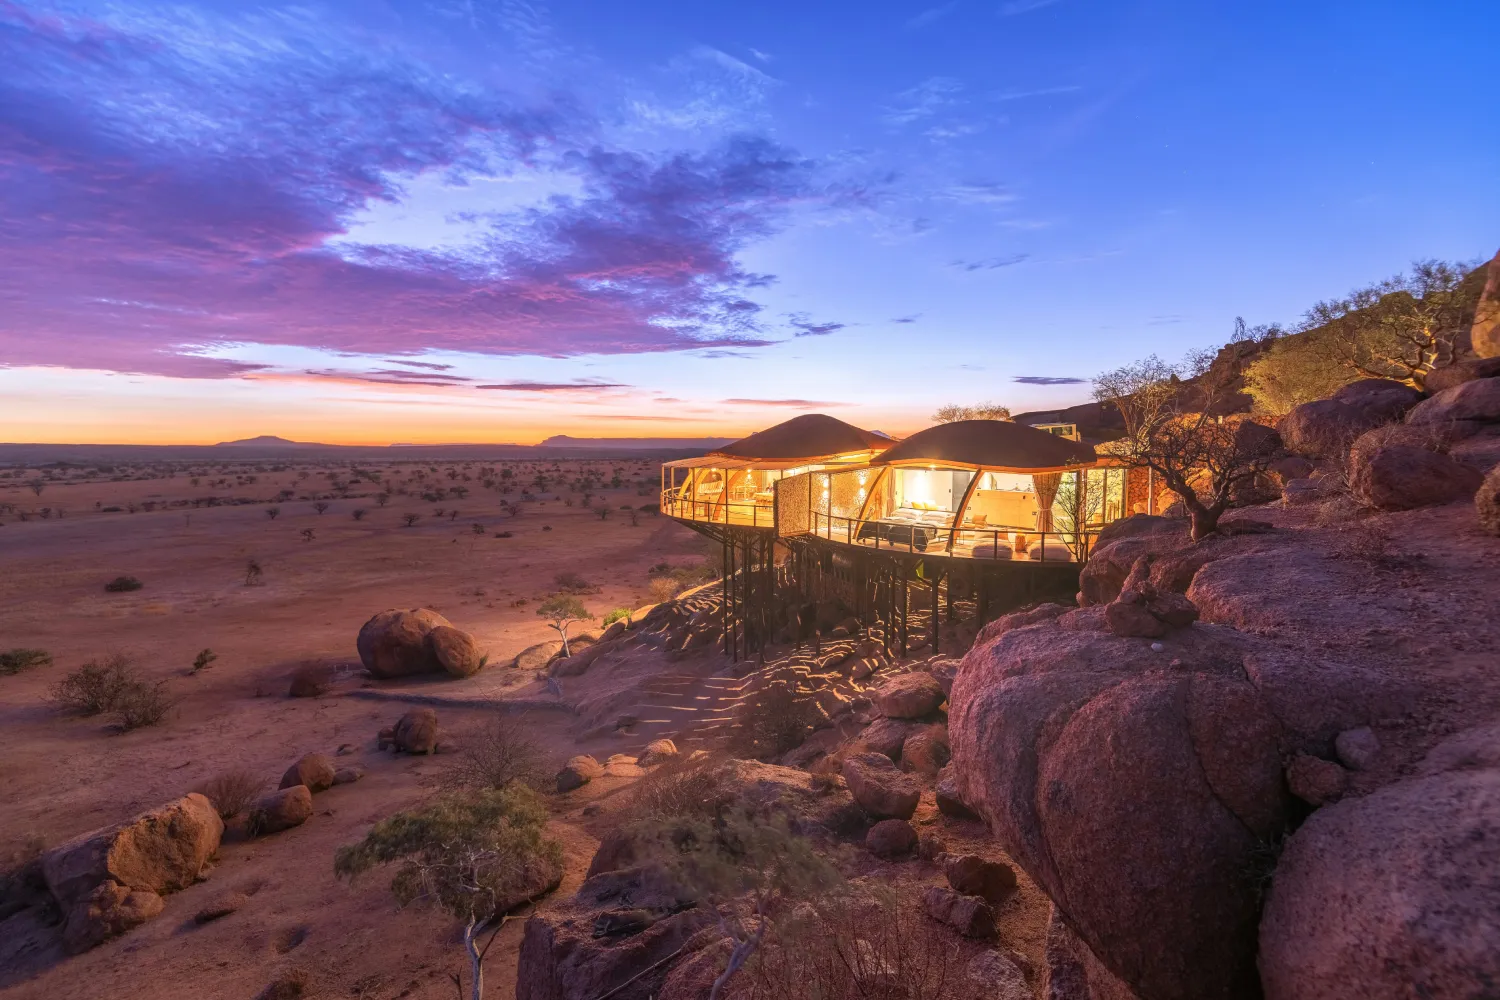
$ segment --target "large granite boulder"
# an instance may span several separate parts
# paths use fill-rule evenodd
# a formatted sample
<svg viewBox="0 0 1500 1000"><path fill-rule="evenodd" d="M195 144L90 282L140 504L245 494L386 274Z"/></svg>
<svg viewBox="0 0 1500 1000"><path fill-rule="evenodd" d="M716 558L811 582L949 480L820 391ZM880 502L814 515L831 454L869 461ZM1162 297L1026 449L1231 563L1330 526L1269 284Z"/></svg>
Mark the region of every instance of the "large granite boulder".
<svg viewBox="0 0 1500 1000"><path fill-rule="evenodd" d="M1350 490L1364 502L1381 510L1406 510L1446 503L1472 496L1483 479L1477 471L1445 454L1412 444L1389 441L1378 429L1363 436L1355 442L1350 451Z"/></svg>
<svg viewBox="0 0 1500 1000"><path fill-rule="evenodd" d="M331 759L320 753L311 753L305 755L292 765L284 774L278 787L284 789L299 785L306 786L310 793L322 792L334 784L335 768Z"/></svg>
<svg viewBox="0 0 1500 1000"><path fill-rule="evenodd" d="M849 791L855 801L870 815L879 818L911 819L920 799L921 789L910 776L898 770L895 764L883 754L866 752L849 755L843 762L842 773Z"/></svg>
<svg viewBox="0 0 1500 1000"><path fill-rule="evenodd" d="M427 634L437 627L451 625L443 616L429 609L420 608L408 610L392 609L378 613L363 625L357 637L357 647L362 663L370 674L378 678L391 678L439 671L443 669L426 641Z"/></svg>
<svg viewBox="0 0 1500 1000"><path fill-rule="evenodd" d="M1181 519L1136 515L1123 523L1139 522L1136 530L1123 535L1109 536L1102 532L1099 540L1080 572L1080 603L1084 606L1108 604L1118 597L1127 576L1142 557L1159 557L1182 550L1190 544L1188 521Z"/></svg>
<svg viewBox="0 0 1500 1000"><path fill-rule="evenodd" d="M456 677L468 677L479 671L483 665L484 659L473 636L469 633L448 625L439 625L428 632L425 639L432 657L440 667L450 675Z"/></svg>
<svg viewBox="0 0 1500 1000"><path fill-rule="evenodd" d="M1414 407L1406 416L1407 425L1428 427L1452 440L1466 438L1500 422L1500 378L1484 378L1464 382L1437 393Z"/></svg>
<svg viewBox="0 0 1500 1000"><path fill-rule="evenodd" d="M1472 348L1477 356L1486 359L1500 357L1500 253L1488 263L1485 284L1472 322L1470 337Z"/></svg>
<svg viewBox="0 0 1500 1000"><path fill-rule="evenodd" d="M1466 359L1429 372L1424 382L1424 389L1431 396L1460 384L1477 379L1500 377L1500 357Z"/></svg>
<svg viewBox="0 0 1500 1000"><path fill-rule="evenodd" d="M1278 427L1287 449L1295 454L1309 458L1333 458L1342 454L1359 435L1389 421L1378 408L1368 411L1334 399L1324 399L1301 404L1293 408L1280 422Z"/></svg>
<svg viewBox="0 0 1500 1000"><path fill-rule="evenodd" d="M949 724L961 799L983 816L1005 850L1064 912L1067 922L1110 970L1150 1000L1255 997L1259 988L1254 964L1259 898L1251 873L1267 847L1286 830L1289 800L1282 772L1283 730L1262 693L1245 677L1245 636L1199 624L1152 641L1112 636L1103 628L1102 609L1084 609L1048 622L1011 630L969 653L954 685Z"/></svg>
<svg viewBox="0 0 1500 1000"><path fill-rule="evenodd" d="M1392 422L1398 420L1422 399L1422 393L1416 389L1399 381L1367 377L1341 387L1332 394L1330 399L1354 408L1370 419L1378 419L1382 422Z"/></svg>
<svg viewBox="0 0 1500 1000"><path fill-rule="evenodd" d="M1260 930L1260 966L1267 1000L1359 1000L1406 997L1478 998L1493 995L1500 981L1500 740L1500 725L1459 735L1433 751L1415 777L1318 809L1288 842L1277 865Z"/></svg>
<svg viewBox="0 0 1500 1000"><path fill-rule="evenodd" d="M225 827L212 803L203 795L196 793L139 815L121 824L89 833L50 850L42 857L42 873L64 917L64 945L72 952L84 951L158 914L162 907L160 896L188 887L198 879L205 865L217 850Z"/></svg>
<svg viewBox="0 0 1500 1000"><path fill-rule="evenodd" d="M895 676L874 692L872 700L883 716L894 719L916 719L932 714L944 702L945 696L941 683L928 672L912 672Z"/></svg>
<svg viewBox="0 0 1500 1000"><path fill-rule="evenodd" d="M1491 536L1500 536L1500 465L1488 473L1475 496L1476 515L1481 529Z"/></svg>

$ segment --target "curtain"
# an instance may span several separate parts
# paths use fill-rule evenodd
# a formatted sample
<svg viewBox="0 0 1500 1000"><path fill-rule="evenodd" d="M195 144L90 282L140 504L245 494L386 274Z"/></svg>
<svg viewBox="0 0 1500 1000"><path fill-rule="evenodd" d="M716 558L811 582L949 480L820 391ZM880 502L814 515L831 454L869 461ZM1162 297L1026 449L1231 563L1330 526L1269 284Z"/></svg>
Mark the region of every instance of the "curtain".
<svg viewBox="0 0 1500 1000"><path fill-rule="evenodd" d="M1033 474L1032 480L1039 508L1038 521L1038 530L1044 533L1052 530L1052 508L1062 481L1062 473L1048 473L1046 474Z"/></svg>

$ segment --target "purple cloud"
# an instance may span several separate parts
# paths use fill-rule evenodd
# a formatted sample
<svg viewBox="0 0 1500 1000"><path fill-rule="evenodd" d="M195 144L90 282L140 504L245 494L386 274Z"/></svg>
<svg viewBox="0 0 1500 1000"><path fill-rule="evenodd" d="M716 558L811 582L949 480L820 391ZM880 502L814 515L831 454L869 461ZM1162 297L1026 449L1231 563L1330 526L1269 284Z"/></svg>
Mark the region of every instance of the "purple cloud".
<svg viewBox="0 0 1500 1000"><path fill-rule="evenodd" d="M451 370L454 366L450 364L444 364L427 362L411 361L396 359L387 359L384 363L424 369L435 371L444 371Z"/></svg>
<svg viewBox="0 0 1500 1000"><path fill-rule="evenodd" d="M810 408L834 407L845 405L837 402L800 399L768 399L746 398L733 398L725 400L726 403L734 405Z"/></svg>
<svg viewBox="0 0 1500 1000"><path fill-rule="evenodd" d="M0 364L82 367L189 377L234 377L265 366L207 356L223 344L293 345L361 355L446 350L549 356L765 346L757 303L746 296L773 280L739 265L738 251L779 229L790 206L830 197L813 164L762 138L738 137L701 152L648 155L599 146L591 118L565 97L532 106L428 69L393 50L354 47L306 14L269 15L245 21L87 20L0 0L0 213ZM368 203L401 200L408 179L432 171L457 180L526 169L571 174L581 192L487 219L488 234L460 251L336 243Z"/></svg>
<svg viewBox="0 0 1500 1000"><path fill-rule="evenodd" d="M627 384L598 381L579 380L572 382L515 381L505 383L477 385L477 389L545 393L552 392L573 392L625 388L630 388Z"/></svg>
<svg viewBox="0 0 1500 1000"><path fill-rule="evenodd" d="M825 336L845 328L847 324L839 322L831 322L813 323L806 314L796 313L788 317L789 324L796 330L795 337L819 336Z"/></svg>
<svg viewBox="0 0 1500 1000"><path fill-rule="evenodd" d="M951 262L951 266L970 272L981 270L997 269L1016 265L1024 262L1030 258L1031 254L1023 253L1005 257L990 258L976 261L955 260Z"/></svg>
<svg viewBox="0 0 1500 1000"><path fill-rule="evenodd" d="M1012 379L1013 382L1024 384L1049 386L1054 385L1065 385L1082 384L1089 380L1076 377L1025 376L1024 376L1017 376Z"/></svg>

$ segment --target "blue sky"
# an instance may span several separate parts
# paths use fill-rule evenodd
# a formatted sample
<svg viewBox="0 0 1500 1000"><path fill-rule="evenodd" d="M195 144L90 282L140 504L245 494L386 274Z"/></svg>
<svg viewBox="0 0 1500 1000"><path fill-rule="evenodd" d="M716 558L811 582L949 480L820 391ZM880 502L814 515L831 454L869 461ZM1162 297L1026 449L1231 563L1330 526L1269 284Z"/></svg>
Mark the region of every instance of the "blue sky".
<svg viewBox="0 0 1500 1000"><path fill-rule="evenodd" d="M937 404L997 399L1019 410L1082 401L1095 373L1152 352L1168 357L1226 340L1234 320L1294 322L1307 306L1431 256L1472 261L1500 247L1500 149L1491 97L1500 6L1468 2L1219 4L1085 0L855 4L522 3L487 0L313 4L0 3L0 303L0 392L21 404L0 416L0 439L190 441L268 433L318 440L536 440L549 434L740 434L810 408L899 433L919 429Z"/></svg>

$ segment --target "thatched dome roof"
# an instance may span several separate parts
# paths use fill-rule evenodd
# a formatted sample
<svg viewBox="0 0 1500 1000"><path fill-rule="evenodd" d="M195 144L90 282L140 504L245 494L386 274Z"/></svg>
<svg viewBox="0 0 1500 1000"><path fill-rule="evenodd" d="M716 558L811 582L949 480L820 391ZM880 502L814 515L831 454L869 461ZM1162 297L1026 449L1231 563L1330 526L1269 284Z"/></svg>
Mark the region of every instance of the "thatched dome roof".
<svg viewBox="0 0 1500 1000"><path fill-rule="evenodd" d="M884 449L892 443L892 439L859 428L833 417L822 414L803 414L714 450L711 454L750 460L812 460L850 453Z"/></svg>
<svg viewBox="0 0 1500 1000"><path fill-rule="evenodd" d="M966 420L937 425L914 434L872 460L875 465L937 465L1019 473L1059 471L1095 464L1097 458L1090 446L1021 424L996 420Z"/></svg>

